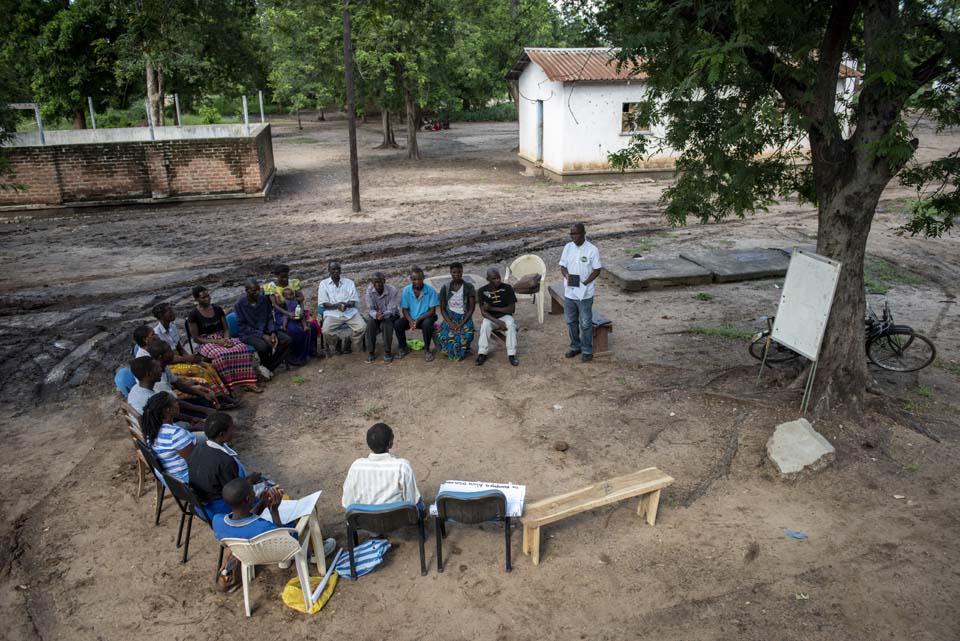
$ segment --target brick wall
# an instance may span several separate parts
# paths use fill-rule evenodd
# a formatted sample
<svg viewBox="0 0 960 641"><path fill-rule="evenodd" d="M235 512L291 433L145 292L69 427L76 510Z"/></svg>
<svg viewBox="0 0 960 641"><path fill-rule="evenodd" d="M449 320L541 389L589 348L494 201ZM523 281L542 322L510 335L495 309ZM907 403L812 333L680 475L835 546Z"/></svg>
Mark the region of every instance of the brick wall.
<svg viewBox="0 0 960 641"><path fill-rule="evenodd" d="M260 194L275 171L269 124L255 137L203 138L156 141L9 147L4 150L16 175L13 181L25 187L22 191L0 190L0 207L34 206L66 206L83 203L175 199L219 195Z"/></svg>

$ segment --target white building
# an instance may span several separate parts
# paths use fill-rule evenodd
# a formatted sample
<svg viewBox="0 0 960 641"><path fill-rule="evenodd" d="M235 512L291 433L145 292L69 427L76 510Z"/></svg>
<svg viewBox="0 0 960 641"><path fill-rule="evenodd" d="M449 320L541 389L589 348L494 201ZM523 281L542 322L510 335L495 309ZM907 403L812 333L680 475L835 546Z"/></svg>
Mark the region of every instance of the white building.
<svg viewBox="0 0 960 641"><path fill-rule="evenodd" d="M519 137L519 157L528 172L542 174L557 180L581 180L590 175L620 173L609 166L608 154L625 149L635 133L647 133L662 140L667 132L662 124L638 131L632 130L627 116L646 93L646 83L642 74L633 65L625 64L619 68L615 50L607 48L526 48L506 76L518 85ZM627 172L672 172L674 165L673 150L665 149ZM837 97L851 97L859 72L842 64Z"/></svg>

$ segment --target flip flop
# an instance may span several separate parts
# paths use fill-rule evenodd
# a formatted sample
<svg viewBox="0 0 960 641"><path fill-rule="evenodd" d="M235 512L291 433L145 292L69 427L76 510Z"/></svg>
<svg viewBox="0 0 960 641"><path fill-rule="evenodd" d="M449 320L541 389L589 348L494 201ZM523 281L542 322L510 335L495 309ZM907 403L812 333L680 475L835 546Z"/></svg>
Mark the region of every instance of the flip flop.
<svg viewBox="0 0 960 641"><path fill-rule="evenodd" d="M429 351L426 355L425 360L426 362L430 362L434 361L436 357L434 353Z"/></svg>

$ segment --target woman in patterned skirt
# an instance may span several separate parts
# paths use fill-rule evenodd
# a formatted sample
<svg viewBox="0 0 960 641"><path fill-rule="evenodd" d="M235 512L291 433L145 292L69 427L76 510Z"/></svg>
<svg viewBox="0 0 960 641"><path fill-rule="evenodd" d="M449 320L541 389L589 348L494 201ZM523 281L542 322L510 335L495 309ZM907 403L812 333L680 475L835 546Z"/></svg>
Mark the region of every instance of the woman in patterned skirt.
<svg viewBox="0 0 960 641"><path fill-rule="evenodd" d="M209 359L228 388L243 387L250 391L258 393L264 391L257 385L257 375L254 363L254 352L247 345L231 336L225 313L221 307L211 304L210 292L204 286L195 286L192 291L197 306L188 317L188 328L193 341L197 342L199 354Z"/></svg>
<svg viewBox="0 0 960 641"><path fill-rule="evenodd" d="M470 351L470 346L475 334L475 329L472 317L476 304L476 290L472 284L463 280L463 268L461 263L455 262L450 265L451 281L442 287L440 293L440 311L443 319L440 330L435 339L440 351L453 361L461 361Z"/></svg>

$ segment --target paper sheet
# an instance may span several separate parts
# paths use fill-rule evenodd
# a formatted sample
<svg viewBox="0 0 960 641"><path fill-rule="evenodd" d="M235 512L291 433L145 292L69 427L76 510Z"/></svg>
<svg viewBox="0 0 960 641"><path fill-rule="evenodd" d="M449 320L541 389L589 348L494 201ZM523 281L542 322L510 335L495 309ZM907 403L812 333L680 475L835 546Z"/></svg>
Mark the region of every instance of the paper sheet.
<svg viewBox="0 0 960 641"><path fill-rule="evenodd" d="M510 483L497 483L451 480L441 484L438 492L476 492L494 489L502 491L506 495L507 505L507 514L511 517L518 517L522 516L525 493L525 485L517 485ZM435 503L430 506L430 515L437 516L437 510Z"/></svg>
<svg viewBox="0 0 960 641"><path fill-rule="evenodd" d="M312 512L322 492L318 491L296 500L282 500L278 507L281 523L288 524L294 522L301 517ZM272 517L269 509L264 509L259 518L272 522Z"/></svg>

